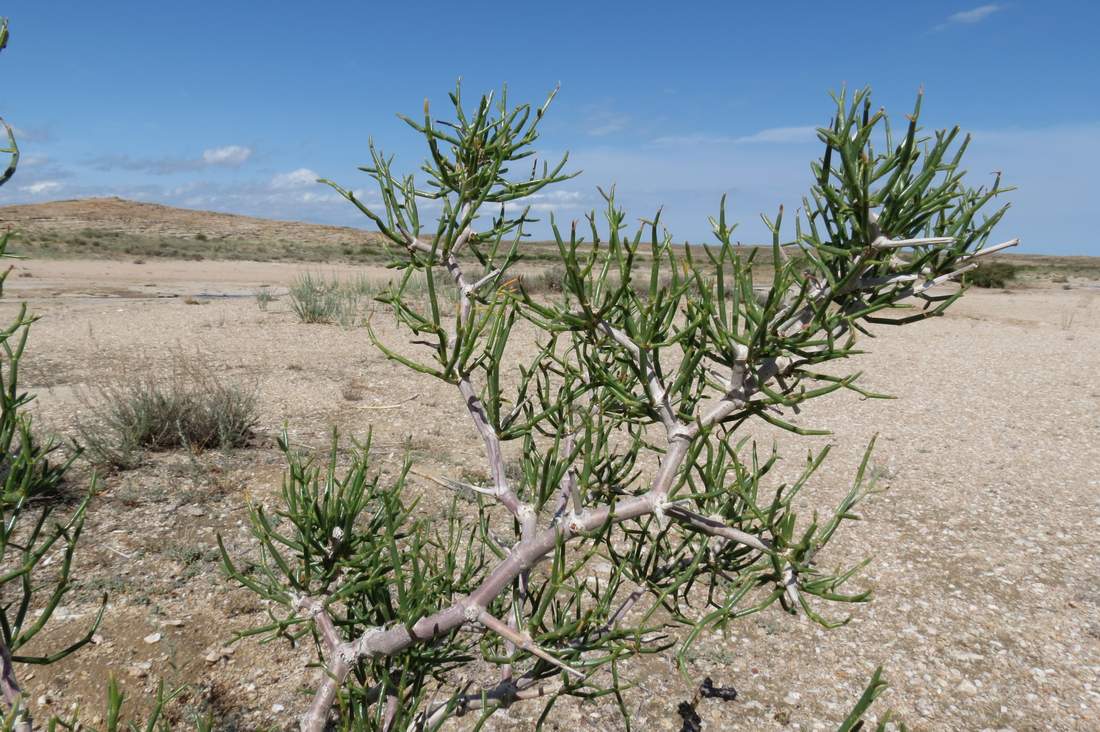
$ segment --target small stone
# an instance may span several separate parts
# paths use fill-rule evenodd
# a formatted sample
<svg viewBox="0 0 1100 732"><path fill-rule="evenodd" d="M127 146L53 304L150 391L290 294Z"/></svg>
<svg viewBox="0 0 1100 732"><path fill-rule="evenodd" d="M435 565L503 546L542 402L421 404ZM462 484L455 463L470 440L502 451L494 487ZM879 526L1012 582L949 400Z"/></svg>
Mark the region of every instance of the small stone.
<svg viewBox="0 0 1100 732"><path fill-rule="evenodd" d="M280 704L281 703L277 703L272 706L271 711L274 713L279 713L284 711L285 709L284 705Z"/></svg>
<svg viewBox="0 0 1100 732"><path fill-rule="evenodd" d="M104 642L104 638L101 634L97 633L92 635L91 641L93 644L98 645L102 644Z"/></svg>
<svg viewBox="0 0 1100 732"><path fill-rule="evenodd" d="M153 644L157 643L161 640L162 636L159 632L145 636L143 640L147 644Z"/></svg>
<svg viewBox="0 0 1100 732"><path fill-rule="evenodd" d="M163 623L164 625L174 627L181 627L185 624L182 620L174 619L164 620Z"/></svg>
<svg viewBox="0 0 1100 732"><path fill-rule="evenodd" d="M958 691L965 696L973 696L978 693L978 689L970 680L964 679L957 687Z"/></svg>
<svg viewBox="0 0 1100 732"><path fill-rule="evenodd" d="M150 661L140 662L128 668L128 673L135 678L142 678L148 675L152 665Z"/></svg>
<svg viewBox="0 0 1100 732"><path fill-rule="evenodd" d="M784 703L791 705L796 705L800 700L800 694L794 691L790 691L784 698Z"/></svg>

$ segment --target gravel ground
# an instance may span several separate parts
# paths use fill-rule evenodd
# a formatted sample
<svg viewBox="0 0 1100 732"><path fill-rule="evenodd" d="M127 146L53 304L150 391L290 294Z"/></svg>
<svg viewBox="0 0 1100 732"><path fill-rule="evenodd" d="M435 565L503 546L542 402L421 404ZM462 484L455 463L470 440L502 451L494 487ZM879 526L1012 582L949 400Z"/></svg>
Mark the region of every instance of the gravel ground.
<svg viewBox="0 0 1100 732"><path fill-rule="evenodd" d="M875 602L851 608L852 623L831 632L776 611L753 616L697 645L691 673L737 689L736 701L704 700L697 706L704 730L831 729L843 718L878 664L892 687L878 704L914 729L1100 729L1100 326L1100 290L1077 287L969 293L946 318L881 333L858 360L867 387L898 396L884 403L835 394L806 408L801 422L834 430L827 438L801 438L756 428L757 440L776 439L792 471L807 447L836 446L814 482L813 503L828 507L846 491L869 439L880 435L873 467L892 487L865 506L862 521L838 535L825 560L840 564L868 556L874 559L859 582L875 588ZM229 378L259 390L262 423L254 447L225 453L155 455L142 468L103 477L77 564L78 587L58 617L56 643L80 635L104 590L112 597L97 643L61 663L23 676L39 708L95 707L109 671L139 700L155 687L155 679L196 685L174 713L181 719L197 709L214 710L223 729L291 728L318 671L306 668L310 650L246 641L229 646L233 633L263 618L259 604L244 592L228 589L212 550L218 531L237 552L247 548L245 499L269 501L277 491L282 465L273 438L285 421L295 443L323 447L331 424L360 437L372 423L382 464L392 466L406 447L432 472L454 471L480 466L480 443L471 428L456 393L382 360L364 330L298 324L282 298L262 313L250 298L202 298L189 306L184 295L246 294L262 283L277 288L305 266L241 263L92 263L40 261L21 264L9 282L0 317L7 318L21 297L43 318L34 326L22 380L38 397L34 410L39 427L71 436L88 409L79 393L120 375L167 368L180 357L202 358ZM646 658L624 666L639 685L628 697L638 729L681 729L677 705L693 695L668 660ZM548 729L620 729L612 705L575 702L557 707ZM485 729L529 730L538 707L499 713ZM374 325L391 343L399 336L381 312ZM468 729L473 722L463 718L449 728ZM437 497L430 483L415 489Z"/></svg>

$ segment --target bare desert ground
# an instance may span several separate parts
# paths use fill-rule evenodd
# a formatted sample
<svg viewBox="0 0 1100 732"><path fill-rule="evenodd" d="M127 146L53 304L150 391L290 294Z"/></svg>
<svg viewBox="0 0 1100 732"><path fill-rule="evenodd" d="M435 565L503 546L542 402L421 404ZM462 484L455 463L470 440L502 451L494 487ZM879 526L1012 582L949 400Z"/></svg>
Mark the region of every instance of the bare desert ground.
<svg viewBox="0 0 1100 732"><path fill-rule="evenodd" d="M1100 723L1100 289L1077 286L970 292L947 317L901 329L881 329L858 364L869 387L898 396L895 401L865 401L840 393L811 404L801 421L834 430L830 437L800 438L757 427L754 436L766 445L775 438L793 470L808 447L836 444L814 485L813 502L829 507L845 492L871 436L880 435L873 468L891 484L829 548L828 563L874 558L861 581L877 591L872 604L834 609L853 614L851 623L833 632L775 611L751 617L698 645L691 673L737 689L736 701L704 700L697 707L705 730L831 729L843 718L876 666L883 665L891 688L877 706L915 729L1088 730ZM202 359L227 378L258 391L262 423L251 448L229 451L152 453L138 469L102 476L77 562L78 586L56 618L55 643L80 636L105 591L110 605L95 643L67 660L24 677L39 710L96 709L109 672L137 699L153 691L157 679L194 686L174 711L182 726L190 713L213 710L220 729L290 729L319 671L307 667L312 649L233 640L233 633L265 618L259 601L229 586L217 562L215 535L221 533L233 553L249 552L246 501L274 502L283 466L273 438L285 423L295 444L322 449L334 424L348 436L362 436L373 425L378 466L391 470L408 450L426 471L445 474L480 469L480 445L456 394L381 358L363 328L299 324L282 297L262 313L250 293L264 284L278 295L297 272L352 272L350 267L247 262L182 262L158 259L151 262L34 260L17 263L0 308L7 319L22 298L43 318L34 326L21 380L38 397L33 409L38 428L74 438L96 384L138 373L166 372L181 357ZM624 666L639 686L628 696L638 730L680 730L679 703L693 696L669 660L643 659ZM620 729L612 704L572 702L557 707L549 729ZM493 718L486 730L528 730L539 709L518 706ZM381 309L373 320L380 337L395 343L401 337ZM447 499L430 482L419 482L428 510ZM75 496L86 484L90 470L82 463L71 484ZM468 729L472 720L459 719L449 729ZM354 268L382 278L385 270Z"/></svg>

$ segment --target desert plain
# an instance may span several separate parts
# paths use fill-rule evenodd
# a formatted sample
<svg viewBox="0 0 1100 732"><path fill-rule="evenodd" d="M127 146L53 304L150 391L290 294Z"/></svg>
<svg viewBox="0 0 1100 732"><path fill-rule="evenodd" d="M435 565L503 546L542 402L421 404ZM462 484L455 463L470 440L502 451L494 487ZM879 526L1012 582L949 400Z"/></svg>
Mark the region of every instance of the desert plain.
<svg viewBox="0 0 1100 732"><path fill-rule="evenodd" d="M1038 278L995 290L972 289L946 316L903 328L878 328L851 367L864 372L864 387L896 396L886 402L838 392L807 406L798 423L831 429L829 437L800 437L755 425L750 434L764 447L776 442L791 473L809 448L834 447L807 494L807 509L831 507L846 492L870 438L879 435L871 467L890 490L872 497L821 560L835 566L872 558L856 585L875 589L869 604L823 608L832 617L851 614L850 623L832 631L773 609L707 635L691 652L690 676L737 689L736 700L702 699L696 706L704 730L835 729L880 664L891 687L875 706L915 730L1089 730L1100 726L1100 283L1088 276L1054 283ZM180 359L197 360L225 379L257 393L260 421L247 448L147 453L137 468L100 474L74 571L77 583L58 611L46 646L80 637L107 592L107 613L93 643L68 659L24 676L38 714L84 708L93 719L111 673L139 706L158 683L189 686L170 711L185 729L189 715L212 712L219 729L293 729L318 676L311 645L234 640L234 634L266 619L263 602L231 584L220 567L216 535L238 556L254 551L246 520L248 502L275 505L284 464L274 439L285 426L293 445L323 454L335 426L343 438L372 436L378 470L393 471L408 453L422 473L460 476L484 471L481 445L457 392L384 359L361 325L303 324L291 310L286 289L300 273L385 280L393 275L377 263L96 258L54 254L15 262L0 307L0 318L9 319L22 300L41 318L33 326L21 376L38 430L75 440L94 417L97 387L131 375L169 373ZM637 730L680 730L684 724L677 707L696 693L668 657L642 657L622 666L637 685L626 697ZM622 724L610 702L566 700L556 707L547 729L620 729ZM529 730L541 707L535 702L495 714L485 730ZM381 340L411 349L383 306L365 309ZM428 511L451 500L443 488L415 476L413 488ZM88 487L93 468L81 458L67 482L73 501ZM470 729L476 716L449 721L446 730ZM262 311L254 294L262 289L275 297Z"/></svg>

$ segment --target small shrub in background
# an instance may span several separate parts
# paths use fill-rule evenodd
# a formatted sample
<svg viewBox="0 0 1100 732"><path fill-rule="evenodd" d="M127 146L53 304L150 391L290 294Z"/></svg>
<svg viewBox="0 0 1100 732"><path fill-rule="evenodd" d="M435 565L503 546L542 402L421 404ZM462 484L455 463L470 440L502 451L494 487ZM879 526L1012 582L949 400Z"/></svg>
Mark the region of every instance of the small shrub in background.
<svg viewBox="0 0 1100 732"><path fill-rule="evenodd" d="M556 266L541 271L529 277L523 277L523 285L528 292L534 293L562 293L566 290L564 282L566 274L564 267Z"/></svg>
<svg viewBox="0 0 1100 732"><path fill-rule="evenodd" d="M366 275L345 279L334 276L327 279L308 273L298 276L289 288L289 294L294 312L302 323L333 323L348 327L360 325L373 308L373 302L391 303L396 297L421 303L427 303L434 296L439 304L452 313L460 301L459 290L452 283L434 282L430 288L425 276L420 273L411 273L398 282L382 282Z"/></svg>
<svg viewBox="0 0 1100 732"><path fill-rule="evenodd" d="M269 288L264 287L257 290L254 292L255 299L260 310L266 312L270 303L276 299Z"/></svg>
<svg viewBox="0 0 1100 732"><path fill-rule="evenodd" d="M289 295L294 312L302 323L330 323L336 320L342 306L346 307L346 302L340 291L339 282L324 280L310 273L305 273L298 276L289 288Z"/></svg>
<svg viewBox="0 0 1100 732"><path fill-rule="evenodd" d="M196 360L179 359L167 377L151 375L140 376L130 381L113 383L99 387L89 400L93 415L92 422L79 425L82 439L93 463L118 469L129 469L139 464L143 450L159 451L183 447L193 450L242 447L247 444L257 423L256 395L254 391L223 381L205 364Z"/></svg>
<svg viewBox="0 0 1100 732"><path fill-rule="evenodd" d="M993 261L984 263L966 275L966 281L971 285L982 288L1005 288L1009 282L1016 280L1017 274L1017 266L1004 262Z"/></svg>

